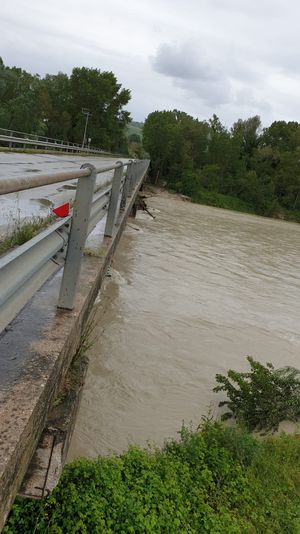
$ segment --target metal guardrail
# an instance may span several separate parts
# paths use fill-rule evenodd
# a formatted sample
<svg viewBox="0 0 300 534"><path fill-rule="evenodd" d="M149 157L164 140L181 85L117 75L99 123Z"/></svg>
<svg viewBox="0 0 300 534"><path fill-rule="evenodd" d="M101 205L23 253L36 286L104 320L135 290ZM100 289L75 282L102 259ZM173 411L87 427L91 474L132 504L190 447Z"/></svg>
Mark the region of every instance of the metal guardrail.
<svg viewBox="0 0 300 534"><path fill-rule="evenodd" d="M27 242L16 249L9 252L0 258L0 332L7 326L36 291L59 267L64 266L59 298L57 307L71 310L74 305L76 290L86 238L100 220L107 214L104 236L112 237L120 212L126 204L126 198L132 196L133 191L137 185L146 173L149 165L149 160L124 162L118 161L112 166L97 168L87 163L76 171L45 175L35 175L23 177L13 177L9 179L0 179L0 195L70 180L78 179L72 214L56 222ZM115 170L111 185L99 190L96 186L96 175L110 170Z"/></svg>
<svg viewBox="0 0 300 534"><path fill-rule="evenodd" d="M18 131L0 128L0 143L8 144L9 148L13 148L13 145L34 146L34 147L53 148L57 150L63 150L75 152L80 152L95 153L99 154L108 152L99 148L87 147L82 147L82 145L74 143L43 136L21 132Z"/></svg>

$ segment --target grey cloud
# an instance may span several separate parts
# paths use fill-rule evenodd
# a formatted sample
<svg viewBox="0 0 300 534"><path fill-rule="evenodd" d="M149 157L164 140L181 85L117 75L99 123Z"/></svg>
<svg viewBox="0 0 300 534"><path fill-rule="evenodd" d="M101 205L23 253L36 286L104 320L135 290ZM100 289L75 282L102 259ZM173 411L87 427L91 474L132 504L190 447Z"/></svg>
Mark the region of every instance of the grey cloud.
<svg viewBox="0 0 300 534"><path fill-rule="evenodd" d="M213 80L217 77L203 57L203 52L194 43L184 43L181 45L176 45L162 44L159 48L156 55L152 60L152 66L156 72L176 78L188 80L197 80L201 79L208 80Z"/></svg>
<svg viewBox="0 0 300 534"><path fill-rule="evenodd" d="M247 51L240 51L225 47L218 55L209 48L207 53L197 42L190 41L180 44L164 44L159 47L155 56L151 60L153 70L172 80L173 86L182 90L186 99L199 103L211 110L220 112L219 107L225 114L230 108L237 115L252 115L258 113L269 117L272 113L272 107L266 98L260 92L264 84L264 73L263 64L259 62L250 62L247 56Z"/></svg>
<svg viewBox="0 0 300 534"><path fill-rule="evenodd" d="M242 108L247 110L248 114L258 114L263 113L268 115L272 113L272 107L268 101L256 95L254 90L248 87L244 87L237 91L234 98L233 103L237 108Z"/></svg>
<svg viewBox="0 0 300 534"><path fill-rule="evenodd" d="M298 26L300 14L300 3L294 0L284 3L280 0L214 0L189 0L186 4L179 0L154 0L150 3L131 0L126 5L120 0L112 0L101 7L99 0L90 0L88 11L84 0L53 0L47 3L36 0L11 0L3 3L1 14L1 54L8 65L14 64L39 73L63 71L69 72L73 66L82 65L113 71L122 85L132 90L131 109L140 117L155 109L177 108L187 110L190 114L204 118L215 112L230 124L239 117L261 112L264 122L278 118L296 118L299 101L298 85L300 72L299 53L300 36Z"/></svg>
<svg viewBox="0 0 300 534"><path fill-rule="evenodd" d="M151 58L152 67L154 71L169 77L173 80L174 86L183 89L186 93L203 100L208 105L218 106L223 104L229 100L231 93L231 85L227 76L217 67L213 68L206 57L205 53L197 43L187 42L180 45L164 44L160 46L155 57Z"/></svg>
<svg viewBox="0 0 300 534"><path fill-rule="evenodd" d="M218 79L218 80L207 82L199 80L194 81L190 82L189 80L174 80L174 86L183 89L188 96L202 100L207 106L211 106L215 108L220 106L230 101L232 97L232 91L230 82L226 79Z"/></svg>

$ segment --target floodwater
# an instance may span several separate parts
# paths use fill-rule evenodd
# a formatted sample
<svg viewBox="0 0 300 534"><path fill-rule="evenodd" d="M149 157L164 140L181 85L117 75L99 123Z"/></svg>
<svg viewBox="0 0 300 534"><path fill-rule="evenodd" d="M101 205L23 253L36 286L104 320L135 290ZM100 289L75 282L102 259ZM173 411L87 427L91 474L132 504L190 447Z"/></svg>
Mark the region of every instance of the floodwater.
<svg viewBox="0 0 300 534"><path fill-rule="evenodd" d="M299 255L300 225L197 205L164 195L151 198L147 203L156 219L140 212L137 220L128 224L112 266L111 273L95 307L95 342L89 353L90 362L69 457L84 456L92 457L125 450L130 442L144 446L148 441L160 445L168 437L175 436L183 421L198 425L202 416L211 413L218 415L218 402L223 396L212 392L216 373L224 373L230 368L244 371L247 367L245 356L249 354L263 362L271 361L276 366L291 365L300 368L300 262Z"/></svg>

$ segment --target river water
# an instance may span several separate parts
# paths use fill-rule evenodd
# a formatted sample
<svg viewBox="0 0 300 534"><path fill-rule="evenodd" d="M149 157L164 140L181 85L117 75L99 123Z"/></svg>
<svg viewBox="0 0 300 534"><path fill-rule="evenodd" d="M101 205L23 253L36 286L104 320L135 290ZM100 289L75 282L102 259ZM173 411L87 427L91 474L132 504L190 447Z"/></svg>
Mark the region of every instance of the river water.
<svg viewBox="0 0 300 534"><path fill-rule="evenodd" d="M183 421L198 424L202 416L211 413L218 415L219 396L212 392L216 373L224 373L230 368L244 371L247 367L245 357L249 354L263 362L272 361L276 366L291 365L300 368L300 264L299 255L300 225L193 204L165 195L150 198L148 205L155 216L154 220L144 213L128 225L112 265L111 273L95 306L95 342L89 353L90 363L69 455L69 459L79 456L91 457L125 450L130 442L144 446L148 441L161 445L165 438L176 435Z"/></svg>

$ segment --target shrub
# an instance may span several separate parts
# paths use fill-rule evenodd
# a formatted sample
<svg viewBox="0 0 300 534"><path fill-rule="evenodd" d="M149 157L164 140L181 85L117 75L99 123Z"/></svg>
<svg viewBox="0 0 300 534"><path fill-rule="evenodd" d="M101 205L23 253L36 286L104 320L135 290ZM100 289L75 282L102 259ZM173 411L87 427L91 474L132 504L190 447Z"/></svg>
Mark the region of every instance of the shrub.
<svg viewBox="0 0 300 534"><path fill-rule="evenodd" d="M232 453L220 444L222 429L217 423L207 423L204 430L195 433L183 427L180 440L169 441L162 450L155 449L143 450L133 446L123 456L90 460L80 459L65 467L60 482L49 497L40 502L21 499L17 499L3 533L10 534L18 532L53 533L75 532L86 533L161 533L166 532L175 533L243 533L248 525L247 519L239 515L239 508L250 500L246 473L242 472L241 466Z"/></svg>
<svg viewBox="0 0 300 534"><path fill-rule="evenodd" d="M247 359L250 365L251 371L245 373L229 370L227 376L216 374L216 381L220 384L214 388L214 392L225 391L230 400L220 402L218 406L226 406L231 410L222 415L223 420L233 417L250 431L257 430L273 431L277 430L280 422L284 420L296 421L300 414L300 372L292 367L285 367L276 371L271 363L263 365L248 355Z"/></svg>
<svg viewBox="0 0 300 534"><path fill-rule="evenodd" d="M265 534L300 533L300 439L292 436L269 439L260 442L244 430L236 428L225 428L219 423L207 421L196 431L183 427L180 433L180 439L167 442L163 449L142 450L133 446L124 455L92 460L80 459L65 467L59 483L50 496L40 501L17 498L2 534L30 533L41 534L62 534L66 533L95 534L157 534L162 533L209 534Z"/></svg>

